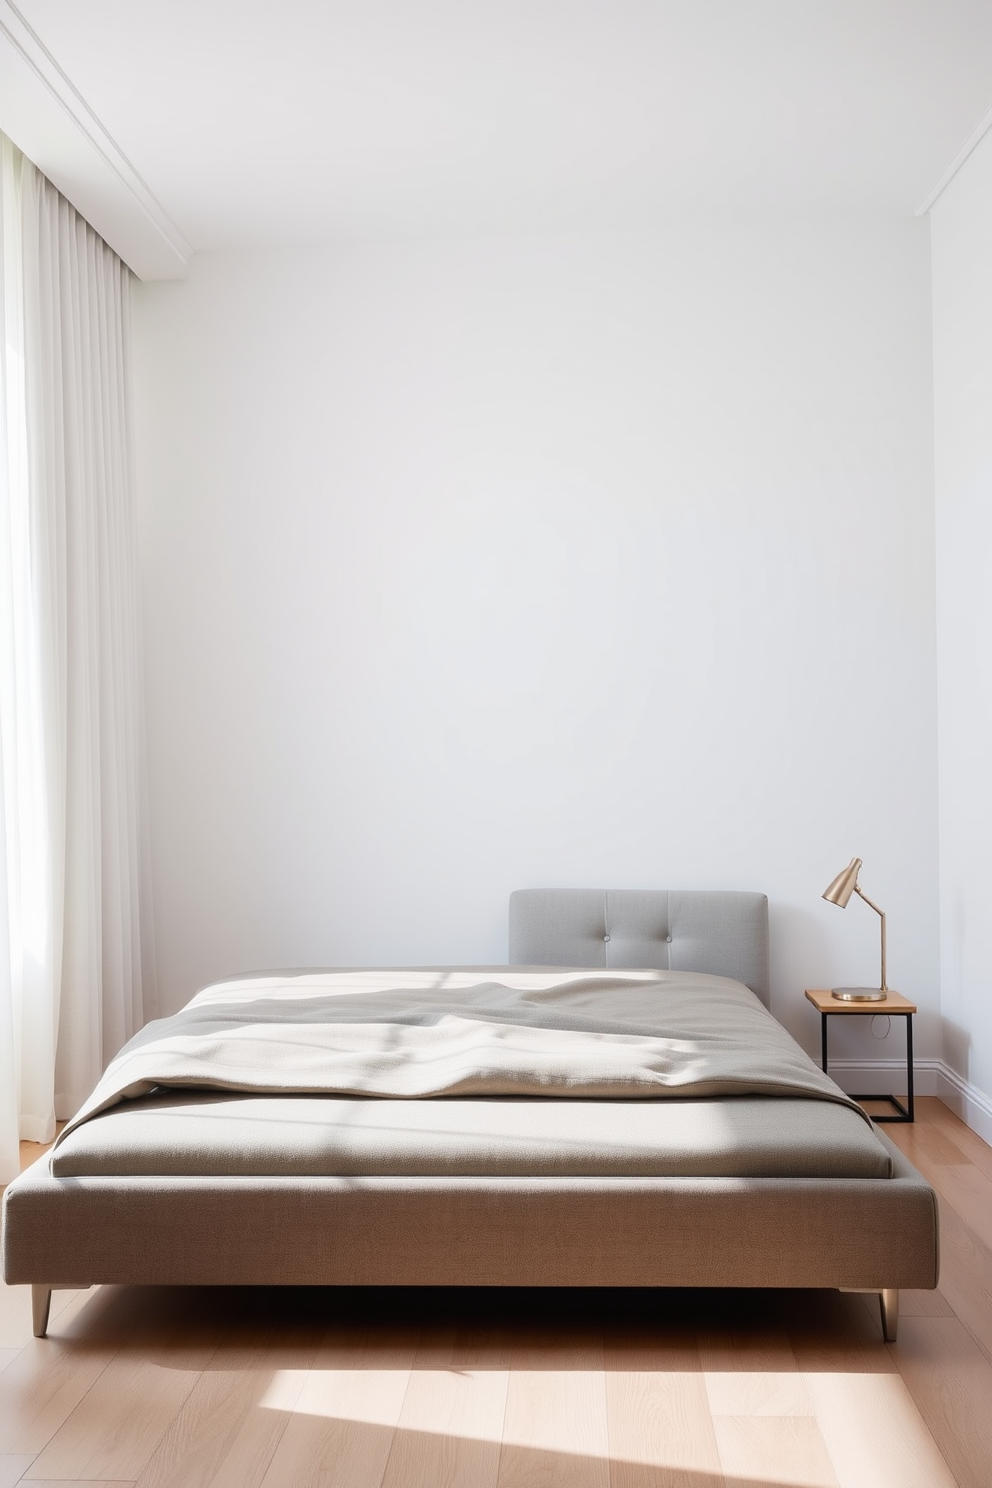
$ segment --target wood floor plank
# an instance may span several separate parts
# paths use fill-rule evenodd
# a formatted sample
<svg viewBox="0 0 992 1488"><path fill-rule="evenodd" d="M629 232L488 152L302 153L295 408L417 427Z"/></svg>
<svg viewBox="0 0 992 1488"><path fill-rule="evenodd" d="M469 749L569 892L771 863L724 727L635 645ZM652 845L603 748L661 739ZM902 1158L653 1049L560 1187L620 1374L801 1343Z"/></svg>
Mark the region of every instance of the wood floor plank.
<svg viewBox="0 0 992 1488"><path fill-rule="evenodd" d="M33 1337L31 1302L31 1292L29 1287L5 1287L0 1297L0 1348L18 1350L28 1344Z"/></svg>
<svg viewBox="0 0 992 1488"><path fill-rule="evenodd" d="M927 1316L936 1316L949 1317L954 1316L954 1310L940 1288L932 1290L904 1289L900 1291L900 1317ZM878 1308L877 1298L871 1297L870 1302L873 1315L877 1316Z"/></svg>
<svg viewBox="0 0 992 1488"><path fill-rule="evenodd" d="M48 1152L52 1144L40 1144L22 1140L19 1144L19 1154L20 1172L24 1172ZM59 1123L56 1130L60 1130L65 1123Z"/></svg>
<svg viewBox="0 0 992 1488"><path fill-rule="evenodd" d="M900 1373L823 1372L808 1375L808 1385L813 1399L816 1421L833 1465L840 1488L952 1488L958 1488Z"/></svg>
<svg viewBox="0 0 992 1488"><path fill-rule="evenodd" d="M34 1457L21 1455L0 1454L0 1488L12 1488L22 1479L23 1475L31 1465Z"/></svg>
<svg viewBox="0 0 992 1488"><path fill-rule="evenodd" d="M298 1404L279 1439L262 1482L266 1488L280 1488L289 1482L300 1488L380 1488L408 1380L408 1371L372 1371L360 1375L346 1371L312 1372L299 1395Z"/></svg>
<svg viewBox="0 0 992 1488"><path fill-rule="evenodd" d="M507 1393L504 1435L497 1482L501 1488L609 1488L610 1472L605 1383L604 1376L572 1371L558 1373L551 1370L544 1372L531 1371L525 1376L510 1376Z"/></svg>
<svg viewBox="0 0 992 1488"><path fill-rule="evenodd" d="M381 1488L496 1488L509 1378L508 1371L459 1369L431 1370L419 1368L412 1370Z"/></svg>
<svg viewBox="0 0 992 1488"><path fill-rule="evenodd" d="M0 1377L0 1451L35 1457L46 1448L56 1433L66 1422L113 1359L116 1350L91 1349L78 1351L54 1346L46 1340L32 1340Z"/></svg>
<svg viewBox="0 0 992 1488"><path fill-rule="evenodd" d="M41 1478L70 1479L75 1477L137 1480L185 1401L217 1343L188 1348L152 1349L146 1354L120 1353L108 1364L35 1461L25 1479Z"/></svg>
<svg viewBox="0 0 992 1488"><path fill-rule="evenodd" d="M925 1125L935 1127L943 1131L968 1160L981 1169L987 1176L992 1177L992 1149L953 1112L938 1099L931 1097L925 1101Z"/></svg>
<svg viewBox="0 0 992 1488"><path fill-rule="evenodd" d="M475 1325L447 1326L425 1329L419 1342L413 1364L413 1371L457 1370L462 1369L508 1371L512 1361L515 1335L505 1328L497 1329L486 1323Z"/></svg>
<svg viewBox="0 0 992 1488"><path fill-rule="evenodd" d="M537 1329L521 1337L514 1345L507 1389L502 1448L497 1488L602 1488L609 1488L610 1473L604 1354L601 1336L573 1334L564 1337Z"/></svg>
<svg viewBox="0 0 992 1488"><path fill-rule="evenodd" d="M606 1378L611 1488L722 1488L723 1474L703 1374L699 1371L610 1371Z"/></svg>
<svg viewBox="0 0 992 1488"><path fill-rule="evenodd" d="M901 1289L900 1293L899 1312L901 1317L955 1317L954 1309L939 1289L929 1290ZM877 1294L873 1293L858 1294L866 1310L870 1322L869 1326L873 1329L879 1325L880 1312Z"/></svg>
<svg viewBox="0 0 992 1488"><path fill-rule="evenodd" d="M702 1365L700 1357L696 1329L681 1325L673 1327L669 1325L612 1331L604 1336L604 1366L608 1374L613 1372L682 1373L702 1374Z"/></svg>
<svg viewBox="0 0 992 1488"><path fill-rule="evenodd" d="M205 1488L222 1476L228 1478L236 1462L239 1484L260 1483L288 1420L288 1414L257 1411L278 1362L273 1347L274 1329L268 1328L261 1339L227 1345L222 1341L208 1368L202 1372L138 1479L139 1488ZM306 1368L307 1361L307 1336L283 1338L280 1356ZM246 1440L245 1425L254 1413L262 1417Z"/></svg>
<svg viewBox="0 0 992 1488"><path fill-rule="evenodd" d="M951 1133L942 1126L918 1122L907 1125L905 1131L900 1133L899 1144L914 1163L922 1162L933 1163L940 1167L961 1165L968 1162L968 1158Z"/></svg>
<svg viewBox="0 0 992 1488"><path fill-rule="evenodd" d="M992 1362L992 1250L982 1242L959 1216L953 1207L940 1197L941 1290L957 1315L973 1335Z"/></svg>
<svg viewBox="0 0 992 1488"><path fill-rule="evenodd" d="M263 1482L276 1450L289 1423L313 1362L315 1351L311 1343L302 1348L294 1347L287 1341L286 1345L271 1350L259 1380L260 1394L254 1407L240 1419L209 1482L209 1488L256 1488Z"/></svg>
<svg viewBox="0 0 992 1488"><path fill-rule="evenodd" d="M96 1297L100 1288L56 1290L52 1293L49 1322L48 1336L53 1337L60 1335L71 1323L81 1308Z"/></svg>
<svg viewBox="0 0 992 1488"><path fill-rule="evenodd" d="M393 1332L339 1329L318 1349L312 1368L308 1370L262 1481L264 1488L281 1488L290 1483L296 1488L380 1488L410 1377L417 1344L416 1336Z"/></svg>
<svg viewBox="0 0 992 1488"><path fill-rule="evenodd" d="M877 1297L864 1298L860 1295L825 1292L820 1299L818 1307L798 1315L789 1331L789 1337L798 1368L806 1375L822 1372L857 1375L897 1373L896 1364L883 1345Z"/></svg>
<svg viewBox="0 0 992 1488"><path fill-rule="evenodd" d="M985 1244L992 1247L992 1174L986 1170L992 1163L977 1164L962 1151L958 1149L958 1160L953 1163L934 1159L931 1146L935 1138L935 1132L918 1125L902 1129L896 1139L899 1146ZM976 1142L981 1140L971 1133Z"/></svg>
<svg viewBox="0 0 992 1488"><path fill-rule="evenodd" d="M830 1457L815 1420L810 1416L790 1416L781 1417L759 1416L715 1417L713 1423L727 1488L754 1488L759 1485L783 1484L793 1488L840 1488ZM866 1488L867 1479L860 1488Z"/></svg>
<svg viewBox="0 0 992 1488"><path fill-rule="evenodd" d="M21 1349L34 1339L30 1286L14 1286L5 1288L5 1293L0 1298L0 1350ZM62 1331L66 1321L90 1295L90 1291L60 1290L52 1293L49 1333L52 1337Z"/></svg>
<svg viewBox="0 0 992 1488"><path fill-rule="evenodd" d="M612 1488L722 1488L723 1478L713 1430L695 1329L685 1325L664 1323L607 1333L604 1342Z"/></svg>
<svg viewBox="0 0 992 1488"><path fill-rule="evenodd" d="M486 1323L480 1326L464 1327L456 1331L447 1365L453 1369L491 1369L499 1371L509 1371L512 1359L512 1339L506 1328L494 1328ZM427 1355L419 1350L415 1368L427 1367Z"/></svg>
<svg viewBox="0 0 992 1488"><path fill-rule="evenodd" d="M939 1181L938 1191L985 1246L992 1247L992 1180L971 1164L942 1167Z"/></svg>
<svg viewBox="0 0 992 1488"><path fill-rule="evenodd" d="M961 1488L988 1488L992 1478L992 1365L962 1323L955 1318L906 1318L900 1323L899 1342L891 1349L915 1403Z"/></svg>
<svg viewBox="0 0 992 1488"><path fill-rule="evenodd" d="M772 1416L813 1415L812 1404L788 1337L779 1331L769 1332L745 1332L701 1335L699 1342L699 1351L711 1411L714 1416L738 1417L764 1415Z"/></svg>
<svg viewBox="0 0 992 1488"><path fill-rule="evenodd" d="M524 1374L529 1371L546 1372L549 1356L556 1360L558 1369L564 1372L601 1373L605 1367L605 1346L603 1332L574 1327L567 1330L543 1324L529 1327L518 1326L508 1334L508 1366L513 1374Z"/></svg>
<svg viewBox="0 0 992 1488"><path fill-rule="evenodd" d="M749 1370L738 1368L731 1371L706 1373L705 1378L708 1401L712 1415L759 1416L812 1416L813 1408L803 1375L798 1372Z"/></svg>

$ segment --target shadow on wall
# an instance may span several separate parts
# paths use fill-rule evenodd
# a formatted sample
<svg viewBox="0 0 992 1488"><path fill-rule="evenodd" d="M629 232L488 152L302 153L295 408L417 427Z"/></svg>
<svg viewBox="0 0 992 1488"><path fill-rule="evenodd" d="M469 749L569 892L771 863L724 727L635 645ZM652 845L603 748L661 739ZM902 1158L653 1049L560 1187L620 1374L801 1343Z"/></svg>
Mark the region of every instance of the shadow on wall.
<svg viewBox="0 0 992 1488"><path fill-rule="evenodd" d="M804 988L830 985L829 972L832 962L830 937L820 918L811 911L769 900L769 925L771 1008L773 1013L812 1058L819 1059L819 1021L804 997Z"/></svg>
<svg viewBox="0 0 992 1488"><path fill-rule="evenodd" d="M942 1050L942 1058L949 1067L964 1080L969 1080L969 1054L972 1042L971 1034L948 1018L941 1017Z"/></svg>

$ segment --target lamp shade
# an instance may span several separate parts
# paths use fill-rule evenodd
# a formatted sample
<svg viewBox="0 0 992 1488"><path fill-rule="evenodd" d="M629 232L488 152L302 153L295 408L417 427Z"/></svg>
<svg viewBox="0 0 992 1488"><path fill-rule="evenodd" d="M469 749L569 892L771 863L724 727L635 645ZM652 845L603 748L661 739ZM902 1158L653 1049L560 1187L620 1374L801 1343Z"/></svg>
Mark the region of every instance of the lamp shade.
<svg viewBox="0 0 992 1488"><path fill-rule="evenodd" d="M846 907L857 885L858 874L862 865L862 859L855 857L846 868L833 879L822 895L823 899L842 908Z"/></svg>

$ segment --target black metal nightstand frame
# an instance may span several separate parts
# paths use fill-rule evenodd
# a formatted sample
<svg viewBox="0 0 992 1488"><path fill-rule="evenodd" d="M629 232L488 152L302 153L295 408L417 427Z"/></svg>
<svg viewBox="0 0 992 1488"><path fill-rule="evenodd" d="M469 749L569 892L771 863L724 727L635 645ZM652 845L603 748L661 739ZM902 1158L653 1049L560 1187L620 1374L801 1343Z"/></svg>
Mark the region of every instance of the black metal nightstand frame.
<svg viewBox="0 0 992 1488"><path fill-rule="evenodd" d="M907 1100L905 1105L893 1094L851 1094L851 1099L861 1102L887 1102L894 1108L895 1115L872 1115L872 1121L894 1123L913 1123L915 1119L914 1086L913 1041L912 1012L894 1011L879 1006L877 1015L892 1018L901 1017L905 1019L906 1032L907 1086ZM830 1017L852 1015L852 1010L839 1006L825 1011L821 1009L821 1061L823 1072L828 1073L828 1021ZM865 1017L862 1011L858 1016Z"/></svg>

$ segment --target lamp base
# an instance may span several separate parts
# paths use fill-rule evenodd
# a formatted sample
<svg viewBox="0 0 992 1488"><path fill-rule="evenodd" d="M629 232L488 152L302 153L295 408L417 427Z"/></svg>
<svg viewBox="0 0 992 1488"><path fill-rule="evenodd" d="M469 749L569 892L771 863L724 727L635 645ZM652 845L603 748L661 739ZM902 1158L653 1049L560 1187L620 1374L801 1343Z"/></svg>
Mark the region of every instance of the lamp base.
<svg viewBox="0 0 992 1488"><path fill-rule="evenodd" d="M840 1001L853 1002L879 1002L887 999L887 989L860 987L840 987L832 990L832 997Z"/></svg>

